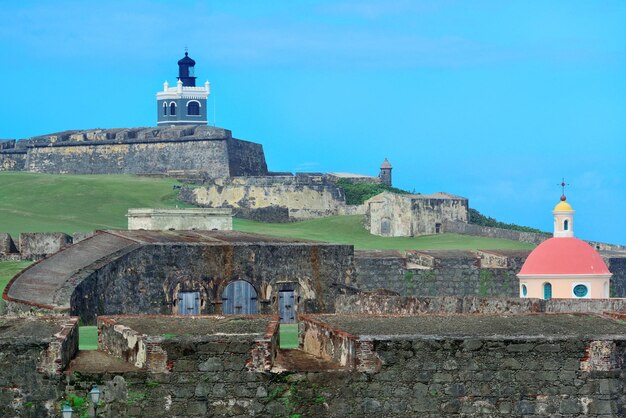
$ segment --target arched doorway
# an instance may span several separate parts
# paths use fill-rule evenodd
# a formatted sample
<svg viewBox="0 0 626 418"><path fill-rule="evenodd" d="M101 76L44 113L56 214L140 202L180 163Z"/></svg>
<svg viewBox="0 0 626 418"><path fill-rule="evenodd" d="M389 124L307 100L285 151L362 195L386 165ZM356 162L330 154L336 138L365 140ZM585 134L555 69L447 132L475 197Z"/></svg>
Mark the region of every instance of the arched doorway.
<svg viewBox="0 0 626 418"><path fill-rule="evenodd" d="M552 298L552 287L551 283L544 283L543 287L544 295L544 299L547 300Z"/></svg>
<svg viewBox="0 0 626 418"><path fill-rule="evenodd" d="M257 307L257 292L251 284L243 280L236 280L227 285L222 294L222 313L226 315L231 314L255 314L258 312Z"/></svg>

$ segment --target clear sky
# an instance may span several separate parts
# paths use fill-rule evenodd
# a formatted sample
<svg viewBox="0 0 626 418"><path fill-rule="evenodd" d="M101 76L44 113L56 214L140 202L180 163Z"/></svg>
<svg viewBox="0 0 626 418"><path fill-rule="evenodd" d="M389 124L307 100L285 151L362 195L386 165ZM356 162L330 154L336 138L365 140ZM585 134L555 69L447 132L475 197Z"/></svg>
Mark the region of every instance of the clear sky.
<svg viewBox="0 0 626 418"><path fill-rule="evenodd" d="M232 130L235 137L262 143L271 171L341 171L376 175L385 156L392 162L395 186L424 193L444 191L470 198L470 206L498 219L552 231L552 207L559 201L561 176L571 185L565 193L576 212L575 233L580 238L626 244L626 1L529 0L517 1L391 0L381 1L25 1L2 2L0 9L0 76L4 98L0 103L0 138L23 138L69 129L156 126L156 94L166 79L173 85L185 45L196 62L198 82L211 81L210 123Z"/></svg>

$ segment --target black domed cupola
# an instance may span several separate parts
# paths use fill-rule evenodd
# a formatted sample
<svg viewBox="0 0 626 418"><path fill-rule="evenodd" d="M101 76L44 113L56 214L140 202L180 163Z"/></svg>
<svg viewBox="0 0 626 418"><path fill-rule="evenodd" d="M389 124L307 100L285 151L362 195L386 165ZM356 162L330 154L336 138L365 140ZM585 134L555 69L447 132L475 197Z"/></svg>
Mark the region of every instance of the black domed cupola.
<svg viewBox="0 0 626 418"><path fill-rule="evenodd" d="M185 52L185 57L184 57L178 61L179 71L179 75L177 79L183 82L183 86L195 87L195 82L196 78L194 75L194 71L195 61L188 56L188 52Z"/></svg>

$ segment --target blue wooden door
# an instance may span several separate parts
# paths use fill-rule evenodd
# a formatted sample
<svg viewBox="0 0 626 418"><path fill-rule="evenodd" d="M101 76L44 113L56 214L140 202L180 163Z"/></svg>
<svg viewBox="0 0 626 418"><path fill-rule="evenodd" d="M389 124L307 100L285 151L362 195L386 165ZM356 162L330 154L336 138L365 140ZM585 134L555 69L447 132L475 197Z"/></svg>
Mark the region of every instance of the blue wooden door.
<svg viewBox="0 0 626 418"><path fill-rule="evenodd" d="M242 280L238 280L228 284L224 290L222 296L222 314L257 314L257 292L251 284Z"/></svg>
<svg viewBox="0 0 626 418"><path fill-rule="evenodd" d="M179 314L184 315L200 315L200 292L180 292L178 295Z"/></svg>
<svg viewBox="0 0 626 418"><path fill-rule="evenodd" d="M544 286L544 299L551 299L552 297L552 287L550 283L545 283Z"/></svg>
<svg viewBox="0 0 626 418"><path fill-rule="evenodd" d="M280 323L296 323L295 310L295 293L292 289L288 291L279 291L279 309Z"/></svg>

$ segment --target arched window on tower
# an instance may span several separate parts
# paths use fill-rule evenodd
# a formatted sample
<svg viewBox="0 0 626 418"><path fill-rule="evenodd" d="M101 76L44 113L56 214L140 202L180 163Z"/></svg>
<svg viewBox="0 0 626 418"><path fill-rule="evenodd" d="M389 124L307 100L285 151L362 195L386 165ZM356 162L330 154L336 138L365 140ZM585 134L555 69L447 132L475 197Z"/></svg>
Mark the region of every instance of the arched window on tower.
<svg viewBox="0 0 626 418"><path fill-rule="evenodd" d="M167 105L164 101L163 106L163 116L167 116Z"/></svg>
<svg viewBox="0 0 626 418"><path fill-rule="evenodd" d="M199 102L195 101L189 101L187 105L187 115L192 116L199 116L200 114L200 106Z"/></svg>
<svg viewBox="0 0 626 418"><path fill-rule="evenodd" d="M563 227L564 231L568 231L569 229L569 220L565 219L563 225Z"/></svg>
<svg viewBox="0 0 626 418"><path fill-rule="evenodd" d="M173 101L170 105L170 115L175 116L176 114L176 105Z"/></svg>

